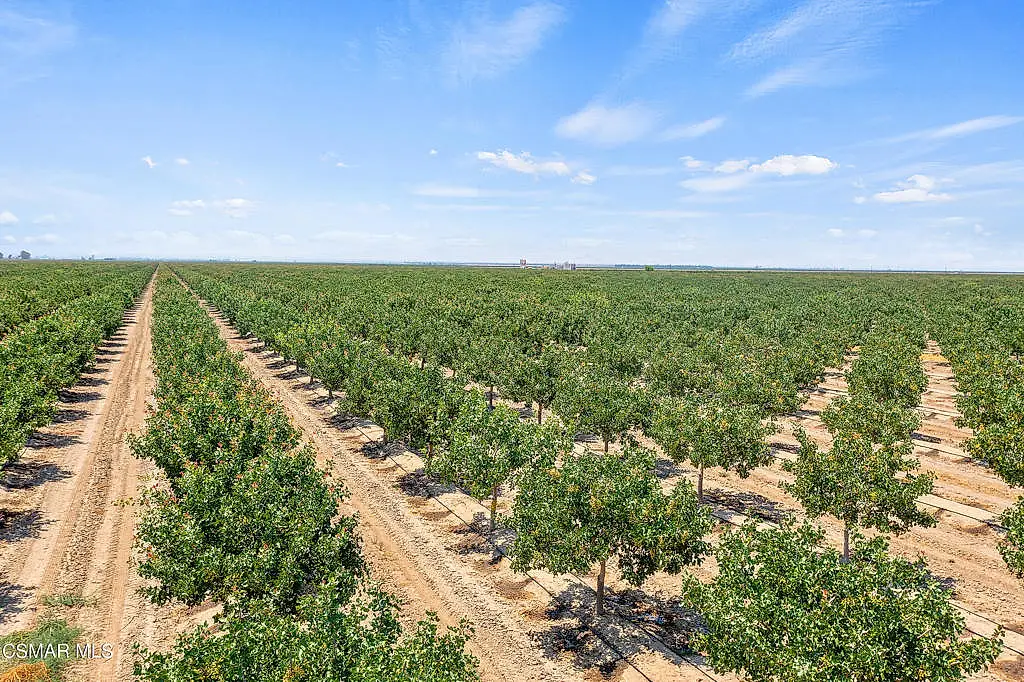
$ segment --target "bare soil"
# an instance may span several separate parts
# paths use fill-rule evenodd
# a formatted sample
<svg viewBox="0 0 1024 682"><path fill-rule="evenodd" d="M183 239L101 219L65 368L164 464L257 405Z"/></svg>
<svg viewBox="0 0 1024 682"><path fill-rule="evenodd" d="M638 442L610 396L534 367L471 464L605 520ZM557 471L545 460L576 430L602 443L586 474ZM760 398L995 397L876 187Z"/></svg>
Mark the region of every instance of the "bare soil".
<svg viewBox="0 0 1024 682"><path fill-rule="evenodd" d="M112 658L73 662L66 672L70 680L131 680L132 643L152 648L163 648L188 620L182 609L158 609L137 593L142 581L132 567L135 512L132 502L140 483L150 475L150 466L133 457L125 439L129 433L142 431L154 382L151 360L152 283L138 304L126 314L124 326L100 348L94 368L84 374L78 384L63 395L55 422L33 435L21 458L5 471L0 486L0 590L0 635L31 628L43 617L59 617L84 630L80 642L114 645Z"/></svg>

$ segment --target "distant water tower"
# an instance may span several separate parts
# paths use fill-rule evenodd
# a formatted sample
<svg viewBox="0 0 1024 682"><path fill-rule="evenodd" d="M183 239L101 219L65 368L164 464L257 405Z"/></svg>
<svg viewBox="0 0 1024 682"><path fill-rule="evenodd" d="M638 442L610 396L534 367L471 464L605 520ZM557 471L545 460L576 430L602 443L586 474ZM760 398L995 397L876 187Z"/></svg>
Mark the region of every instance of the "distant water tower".
<svg viewBox="0 0 1024 682"><path fill-rule="evenodd" d="M527 261L525 258L521 258L520 261L520 268L527 268Z"/></svg>

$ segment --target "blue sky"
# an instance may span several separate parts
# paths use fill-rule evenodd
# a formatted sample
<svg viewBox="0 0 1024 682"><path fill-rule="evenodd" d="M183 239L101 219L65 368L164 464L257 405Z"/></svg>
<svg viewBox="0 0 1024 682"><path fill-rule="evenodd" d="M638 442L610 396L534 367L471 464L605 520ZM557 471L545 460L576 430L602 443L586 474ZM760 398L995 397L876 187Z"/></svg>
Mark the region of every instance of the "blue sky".
<svg viewBox="0 0 1024 682"><path fill-rule="evenodd" d="M1014 0L980 2L900 0L588 0L517 2L397 0L310 2L159 0L135 3L0 1L0 253L21 250L54 257L113 256L326 260L562 261L879 268L1024 269L1024 6Z"/></svg>

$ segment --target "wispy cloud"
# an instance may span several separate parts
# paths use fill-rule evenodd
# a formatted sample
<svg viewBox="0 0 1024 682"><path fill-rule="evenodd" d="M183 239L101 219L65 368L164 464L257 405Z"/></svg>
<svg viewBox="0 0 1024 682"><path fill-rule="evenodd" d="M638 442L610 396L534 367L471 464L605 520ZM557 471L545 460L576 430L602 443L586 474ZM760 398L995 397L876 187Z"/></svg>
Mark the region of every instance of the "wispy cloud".
<svg viewBox="0 0 1024 682"><path fill-rule="evenodd" d="M534 176L550 175L561 176L567 176L571 174L571 169L566 162L559 160L539 161L534 159L529 152L523 152L519 154L515 154L508 150L503 150L496 152L479 151L476 155L477 159L496 167Z"/></svg>
<svg viewBox="0 0 1024 682"><path fill-rule="evenodd" d="M938 183L934 178L919 174L911 175L906 181L897 183L897 189L877 193L872 197L875 201L883 203L909 203L946 202L952 200L952 196L947 193L932 191L937 188Z"/></svg>
<svg viewBox="0 0 1024 682"><path fill-rule="evenodd" d="M725 122L725 117L717 116L697 123L673 126L664 131L661 136L662 139L668 141L682 139L692 139L700 137L719 129Z"/></svg>
<svg viewBox="0 0 1024 682"><path fill-rule="evenodd" d="M11 225L19 223L20 221L18 217L15 214L8 210L3 210L5 211L0 211L0 225Z"/></svg>
<svg viewBox="0 0 1024 682"><path fill-rule="evenodd" d="M175 163L180 166L186 166L190 165L190 163L189 159L182 157L180 157L175 159Z"/></svg>
<svg viewBox="0 0 1024 682"><path fill-rule="evenodd" d="M728 17L758 4L761 0L663 0L655 4L657 8L647 21L642 39L620 74L620 80L626 80L641 73L656 64L670 58L679 52L682 37L685 32L698 22L713 16Z"/></svg>
<svg viewBox="0 0 1024 682"><path fill-rule="evenodd" d="M966 136L1015 125L1024 121L1024 117L1019 116L993 115L973 119L939 127L916 131L888 139L887 142L898 142L918 140L937 141Z"/></svg>
<svg viewBox="0 0 1024 682"><path fill-rule="evenodd" d="M443 57L443 66L450 83L469 83L476 79L484 79L496 77L514 68L527 59L540 48L544 41L565 19L566 13L563 7L555 3L541 1L518 8L507 19L480 18L457 26Z"/></svg>
<svg viewBox="0 0 1024 682"><path fill-rule="evenodd" d="M213 202L213 206L229 217L234 218L243 218L248 217L255 207L255 202L242 198L233 198L224 200Z"/></svg>
<svg viewBox="0 0 1024 682"><path fill-rule="evenodd" d="M594 184L597 179L594 175L584 170L576 174L571 181L572 183L587 186Z"/></svg>
<svg viewBox="0 0 1024 682"><path fill-rule="evenodd" d="M0 78L18 81L30 80L46 74L41 70L41 60L50 55L73 46L76 40L77 29L71 22L61 19L18 11L8 4L0 9Z"/></svg>
<svg viewBox="0 0 1024 682"><path fill-rule="evenodd" d="M158 165L149 155L148 155L141 158L141 161L150 169L151 169Z"/></svg>
<svg viewBox="0 0 1024 682"><path fill-rule="evenodd" d="M643 138L656 126L660 114L644 104L635 102L619 106L608 106L592 103L575 113L560 120L555 128L555 133L562 137L588 142L596 145L608 147L617 146Z"/></svg>
<svg viewBox="0 0 1024 682"><path fill-rule="evenodd" d="M776 66L746 91L748 96L757 97L788 87L806 85L833 85L847 82L867 72L863 62L882 41L886 33L904 23L915 9L925 4L916 0L808 0L780 20L749 35L733 47L728 56L736 62L757 63L776 62Z"/></svg>

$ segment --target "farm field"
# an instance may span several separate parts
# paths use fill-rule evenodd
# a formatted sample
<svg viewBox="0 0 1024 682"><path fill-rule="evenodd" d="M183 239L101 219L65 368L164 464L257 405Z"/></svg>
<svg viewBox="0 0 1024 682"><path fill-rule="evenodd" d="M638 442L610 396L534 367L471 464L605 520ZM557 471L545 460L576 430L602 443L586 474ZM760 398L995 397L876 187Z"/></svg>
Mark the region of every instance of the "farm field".
<svg viewBox="0 0 1024 682"><path fill-rule="evenodd" d="M267 679L582 680L860 679L883 667L901 671L880 679L1024 680L1024 281L1022 277L760 272L641 272L175 263L142 265L0 267L3 366L25 368L1 378L0 451L0 639L60 622L69 641L111 642L111 658L58 665L63 680ZM351 643L343 654L317 656L338 640Z"/></svg>

